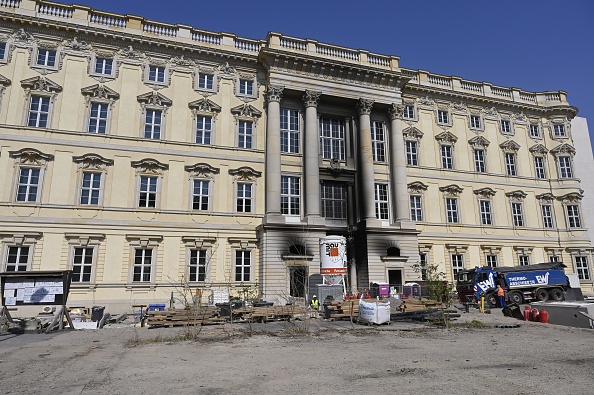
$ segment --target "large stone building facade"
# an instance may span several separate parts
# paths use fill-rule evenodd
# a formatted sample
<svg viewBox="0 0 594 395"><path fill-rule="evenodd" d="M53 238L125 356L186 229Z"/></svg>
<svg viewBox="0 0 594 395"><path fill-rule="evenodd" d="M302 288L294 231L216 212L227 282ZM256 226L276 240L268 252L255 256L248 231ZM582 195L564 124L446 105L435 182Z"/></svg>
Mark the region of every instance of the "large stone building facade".
<svg viewBox="0 0 594 395"><path fill-rule="evenodd" d="M107 305L112 311L129 310L132 304L167 301L181 287L207 300L213 290L228 289L234 295L255 295L278 304L307 296L308 279L320 271L319 239L330 234L346 237L349 291L376 283L402 284L423 279L418 264L436 264L452 282L458 270L481 265L510 266L553 260L563 261L580 279L584 290L592 291L592 250L583 203L586 180L576 178L576 150L588 152L580 164L592 165L590 145L574 143L589 141L585 119L573 128L577 112L561 90L535 93L400 67L398 58L270 33L265 40L254 40L90 9L41 1L0 1L0 214L1 270L74 270L70 305Z"/></svg>

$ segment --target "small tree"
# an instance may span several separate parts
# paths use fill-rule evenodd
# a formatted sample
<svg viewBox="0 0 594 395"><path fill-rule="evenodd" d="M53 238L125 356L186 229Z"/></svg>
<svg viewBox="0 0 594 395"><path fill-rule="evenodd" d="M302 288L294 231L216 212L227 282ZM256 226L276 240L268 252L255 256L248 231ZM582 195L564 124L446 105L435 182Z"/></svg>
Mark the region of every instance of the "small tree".
<svg viewBox="0 0 594 395"><path fill-rule="evenodd" d="M414 264L413 268L417 272L421 272L426 279L427 290L429 299L436 301L439 305L442 313L443 324L447 327L449 327L449 320L445 310L452 306L454 301L453 296L454 286L447 281L446 273L440 270L437 264L424 263Z"/></svg>

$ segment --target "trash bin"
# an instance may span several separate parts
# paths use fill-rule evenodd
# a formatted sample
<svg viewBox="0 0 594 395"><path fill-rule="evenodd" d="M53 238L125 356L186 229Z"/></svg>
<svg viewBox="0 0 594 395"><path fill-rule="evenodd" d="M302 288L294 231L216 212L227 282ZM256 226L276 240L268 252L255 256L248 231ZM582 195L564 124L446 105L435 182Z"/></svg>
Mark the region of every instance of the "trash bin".
<svg viewBox="0 0 594 395"><path fill-rule="evenodd" d="M91 321L94 322L98 322L102 319L104 314L105 306L93 306L91 310Z"/></svg>

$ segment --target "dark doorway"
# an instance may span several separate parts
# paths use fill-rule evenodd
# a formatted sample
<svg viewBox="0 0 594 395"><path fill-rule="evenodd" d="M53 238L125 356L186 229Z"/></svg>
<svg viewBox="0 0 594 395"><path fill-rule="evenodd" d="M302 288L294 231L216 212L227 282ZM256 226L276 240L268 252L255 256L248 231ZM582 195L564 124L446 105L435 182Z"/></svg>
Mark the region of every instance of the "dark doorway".
<svg viewBox="0 0 594 395"><path fill-rule="evenodd" d="M297 297L305 297L306 292L307 278L307 267L301 266L296 266L294 267L290 267L290 296Z"/></svg>
<svg viewBox="0 0 594 395"><path fill-rule="evenodd" d="M392 286L399 285L397 286L403 285L402 272L402 270L398 269L394 270L393 268L392 270L388 270L388 281L391 286Z"/></svg>

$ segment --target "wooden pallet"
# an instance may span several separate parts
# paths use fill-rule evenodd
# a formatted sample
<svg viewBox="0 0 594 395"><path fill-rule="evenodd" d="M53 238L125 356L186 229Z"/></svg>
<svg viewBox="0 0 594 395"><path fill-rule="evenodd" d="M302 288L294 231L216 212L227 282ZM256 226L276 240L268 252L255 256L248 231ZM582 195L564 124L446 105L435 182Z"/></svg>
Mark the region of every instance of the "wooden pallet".
<svg viewBox="0 0 594 395"><path fill-rule="evenodd" d="M329 304L325 305L325 318L329 320L340 320L344 319L357 318L359 314L359 300L355 299L354 300L334 301Z"/></svg>

